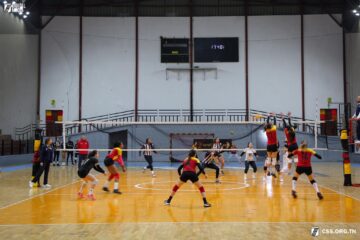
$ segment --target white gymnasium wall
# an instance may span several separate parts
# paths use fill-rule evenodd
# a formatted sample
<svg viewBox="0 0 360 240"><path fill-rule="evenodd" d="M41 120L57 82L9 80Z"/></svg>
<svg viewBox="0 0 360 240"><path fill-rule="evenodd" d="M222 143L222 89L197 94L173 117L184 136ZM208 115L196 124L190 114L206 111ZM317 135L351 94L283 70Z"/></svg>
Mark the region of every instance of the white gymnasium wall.
<svg viewBox="0 0 360 240"><path fill-rule="evenodd" d="M160 54L160 36L171 38L189 38L189 18L183 17L169 17L165 18L157 17L141 17L139 20L139 109L189 109L190 96L189 91L190 87L189 82L189 74L181 74L179 79L175 73L170 73L168 79L166 79L166 68L189 67L189 64L169 64L161 63Z"/></svg>
<svg viewBox="0 0 360 240"><path fill-rule="evenodd" d="M83 112L83 117L89 117L128 110L134 109L135 81L135 18L119 18L87 17L83 19L83 104L82 108Z"/></svg>
<svg viewBox="0 0 360 240"><path fill-rule="evenodd" d="M291 111L294 116L301 116L301 47L300 16L256 16L248 18L249 44L249 96L250 108L263 111L285 112Z"/></svg>
<svg viewBox="0 0 360 240"><path fill-rule="evenodd" d="M0 34L0 120L0 128L3 134L14 134L14 127L22 127L35 122L36 118L37 87L38 71L38 35L13 34Z"/></svg>
<svg viewBox="0 0 360 240"><path fill-rule="evenodd" d="M88 117L131 109L134 109L135 83L135 45L134 41L135 31L135 18L83 18L83 116ZM294 116L301 116L301 78L300 33L300 16L251 16L249 20L249 80L250 108L260 110L281 112L292 111ZM166 68L188 67L188 64L164 64L160 62L160 37L189 38L189 17L139 17L139 109L189 109L189 73L176 74L171 72L166 80ZM77 17L56 17L43 31L42 48L42 90L41 113L50 106L50 99L56 99L59 106L64 102L66 119L78 119L78 71L79 23ZM341 31L326 14L305 16L305 62L306 118L315 118L315 98L319 97L319 107L325 107L327 97L331 97L336 101L343 101L342 82L342 52ZM239 63L195 63L195 66L218 68L218 79L210 72L204 81L201 74L194 74L194 108L245 108L244 43L244 17L195 17L194 22L194 37L222 37L239 36Z"/></svg>
<svg viewBox="0 0 360 240"><path fill-rule="evenodd" d="M194 66L197 66L205 68L212 67L217 68L217 79L215 76L214 72L206 73L206 77L204 80L202 72L194 73L194 108L197 109L245 109L245 60L244 23L245 17L195 17L193 24L194 38L199 37L239 37L239 62L233 63L194 63Z"/></svg>
<svg viewBox="0 0 360 240"><path fill-rule="evenodd" d="M331 97L334 102L344 102L343 89L343 61L342 38L342 29L327 15L308 15L304 17L304 50L305 62L304 66L305 72L305 108L306 118L312 119L319 118L319 113L316 114L316 105L320 108L327 108L327 98Z"/></svg>
<svg viewBox="0 0 360 240"><path fill-rule="evenodd" d="M79 67L79 17L55 17L42 31L42 43L41 66L41 111L40 113L42 121L45 121L45 109L64 109L64 120L71 120L78 119ZM56 100L56 105L54 108L51 104L51 99Z"/></svg>
<svg viewBox="0 0 360 240"><path fill-rule="evenodd" d="M356 100L357 96L360 96L360 67L359 69L360 63L360 33L350 33L346 35L346 51L347 70L348 92L348 99L352 106L352 114L354 114L356 107Z"/></svg>
<svg viewBox="0 0 360 240"><path fill-rule="evenodd" d="M23 127L36 121L36 112L38 69L38 35L30 34L25 34L29 31L23 20L11 14L4 13L2 7L0 7L0 129L3 134L7 134L14 135L14 127Z"/></svg>

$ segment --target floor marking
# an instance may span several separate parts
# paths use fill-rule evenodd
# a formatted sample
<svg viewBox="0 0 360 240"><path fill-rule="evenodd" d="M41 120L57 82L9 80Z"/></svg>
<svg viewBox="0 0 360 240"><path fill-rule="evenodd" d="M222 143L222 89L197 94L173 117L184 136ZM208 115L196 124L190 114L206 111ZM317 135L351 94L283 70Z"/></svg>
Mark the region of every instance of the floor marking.
<svg viewBox="0 0 360 240"><path fill-rule="evenodd" d="M20 204L29 200L33 199L37 197L39 197L54 191L68 186L76 183L81 181L82 180L77 180L72 182L71 182L61 186L59 186L55 188L50 188L49 191L46 191L42 193L29 197L25 199L23 199L13 203L0 207L0 210L11 207L15 205Z"/></svg>
<svg viewBox="0 0 360 240"><path fill-rule="evenodd" d="M160 182L153 182L155 183L149 182L145 183L141 183L134 185L135 188L142 189L151 190L164 191L169 191L172 189L166 189L147 187L143 187L143 185L155 185L158 183L176 183L176 181L162 181ZM219 191L228 191L241 189L249 187L250 185L245 183L235 182L225 181L221 181L221 183L216 186L220 186L224 183L229 183L231 184L244 185L240 187L230 188L219 189L211 190L207 190L208 192ZM184 191L191 192L198 191L198 189L194 189L190 190L186 189L184 190L180 190L186 192ZM208 182L203 182L206 183L210 183Z"/></svg>
<svg viewBox="0 0 360 240"><path fill-rule="evenodd" d="M220 221L208 222L189 222L183 221L185 222L129 222L107 223L103 222L99 223L61 223L39 224L35 224L31 223L27 224L0 224L0 227L9 227L40 226L59 226L80 225L120 225L125 224L123 225L130 224L128 225L147 224L175 224L173 225L180 224L225 224L223 223L232 224L313 224L311 225L318 224L324 224L331 225L329 224L348 225L357 225L360 223L356 222L351 222L347 223L341 222L290 222L266 222L262 221L258 222L255 221L251 222L244 222L224 221L218 222Z"/></svg>

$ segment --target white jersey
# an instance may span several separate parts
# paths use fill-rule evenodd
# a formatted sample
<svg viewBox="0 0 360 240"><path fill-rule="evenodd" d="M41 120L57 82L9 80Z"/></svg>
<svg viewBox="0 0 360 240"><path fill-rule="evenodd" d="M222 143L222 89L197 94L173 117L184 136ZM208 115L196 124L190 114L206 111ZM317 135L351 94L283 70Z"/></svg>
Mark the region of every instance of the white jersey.
<svg viewBox="0 0 360 240"><path fill-rule="evenodd" d="M244 149L245 157L245 161L253 161L255 160L254 155L256 154L256 150L252 148L246 148Z"/></svg>

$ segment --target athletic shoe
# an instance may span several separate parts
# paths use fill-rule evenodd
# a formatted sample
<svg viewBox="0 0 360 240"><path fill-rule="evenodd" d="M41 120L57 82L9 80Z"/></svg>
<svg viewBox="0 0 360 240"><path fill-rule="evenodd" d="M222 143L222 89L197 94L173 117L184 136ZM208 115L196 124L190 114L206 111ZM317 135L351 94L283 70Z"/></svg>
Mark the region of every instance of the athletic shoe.
<svg viewBox="0 0 360 240"><path fill-rule="evenodd" d="M171 203L167 201L169 200L165 200L164 203L164 205L169 206L170 204Z"/></svg>
<svg viewBox="0 0 360 240"><path fill-rule="evenodd" d="M215 183L218 184L220 184L221 183L219 179L216 179Z"/></svg>
<svg viewBox="0 0 360 240"><path fill-rule="evenodd" d="M29 187L32 188L34 187L34 183L31 181L29 181Z"/></svg>
<svg viewBox="0 0 360 240"><path fill-rule="evenodd" d="M57 164L53 163L53 167L54 166Z"/></svg>
<svg viewBox="0 0 360 240"><path fill-rule="evenodd" d="M272 175L274 178L278 178L277 177L275 173L271 173L271 177Z"/></svg>
<svg viewBox="0 0 360 240"><path fill-rule="evenodd" d="M297 194L296 191L292 190L292 194L293 198L297 199L295 198L297 198Z"/></svg>
<svg viewBox="0 0 360 240"><path fill-rule="evenodd" d="M255 179L256 178L256 174L253 174L252 177L253 178Z"/></svg>
<svg viewBox="0 0 360 240"><path fill-rule="evenodd" d="M264 175L263 177L263 181L266 181L266 177Z"/></svg>
<svg viewBox="0 0 360 240"><path fill-rule="evenodd" d="M51 185L50 184L46 184L42 187L47 188L51 188Z"/></svg>
<svg viewBox="0 0 360 240"><path fill-rule="evenodd" d="M84 198L84 197L83 193L79 192L78 193L78 198L80 199Z"/></svg>
<svg viewBox="0 0 360 240"><path fill-rule="evenodd" d="M283 182L284 181L283 177L280 177L280 182Z"/></svg>
<svg viewBox="0 0 360 240"><path fill-rule="evenodd" d="M212 207L211 206L211 204L209 203L204 203L204 208Z"/></svg>
<svg viewBox="0 0 360 240"><path fill-rule="evenodd" d="M320 201L321 200L324 198L322 194L319 192L317 192L317 195Z"/></svg>
<svg viewBox="0 0 360 240"><path fill-rule="evenodd" d="M108 192L109 192L109 191L108 187L103 187L102 190Z"/></svg>
<svg viewBox="0 0 360 240"><path fill-rule="evenodd" d="M118 194L123 194L117 189L115 189L114 188L113 193Z"/></svg>
<svg viewBox="0 0 360 240"><path fill-rule="evenodd" d="M156 177L155 173L151 175L153 176L151 177Z"/></svg>
<svg viewBox="0 0 360 240"><path fill-rule="evenodd" d="M94 195L95 194L88 194L87 197L89 200L95 201L96 199Z"/></svg>
<svg viewBox="0 0 360 240"><path fill-rule="evenodd" d="M57 162L57 166L60 166L59 162L58 164Z"/></svg>
<svg viewBox="0 0 360 240"><path fill-rule="evenodd" d="M144 166L142 173L146 173L145 172L147 168L145 167Z"/></svg>
<svg viewBox="0 0 360 240"><path fill-rule="evenodd" d="M224 175L224 171L222 170L221 169L221 174Z"/></svg>

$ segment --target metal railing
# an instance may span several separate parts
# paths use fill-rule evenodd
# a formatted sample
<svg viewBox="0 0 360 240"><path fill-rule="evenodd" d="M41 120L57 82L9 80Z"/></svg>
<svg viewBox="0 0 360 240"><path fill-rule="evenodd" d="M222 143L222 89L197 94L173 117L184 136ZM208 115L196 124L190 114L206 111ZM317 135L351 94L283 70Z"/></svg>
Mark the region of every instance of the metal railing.
<svg viewBox="0 0 360 240"><path fill-rule="evenodd" d="M193 114L193 121L198 122L204 122L225 121L229 122L250 121L262 123L265 123L268 112L255 110L250 110L248 114L249 118L247 120L247 113L245 109L194 109ZM105 124L83 125L80 129L78 124L72 124L66 125L66 135L71 135L111 128L118 126L115 122L132 122L136 121L134 109L126 111L80 119L93 122L96 121L110 121L115 123L113 125ZM137 121L142 122L190 122L190 111L187 109L147 109L147 110L138 110L138 117ZM34 138L34 133L36 128L40 128L44 130L42 135L45 135L46 125L42 124L39 125L31 124L22 128L16 128L15 133L17 140L25 141ZM321 127L319 124L316 128L310 124L300 124L298 130L299 131L314 134L316 130L318 135L321 135ZM280 129L282 126L281 116L277 114L277 124ZM302 119L298 117L292 117L293 122L301 121ZM342 126L338 126L339 130Z"/></svg>

